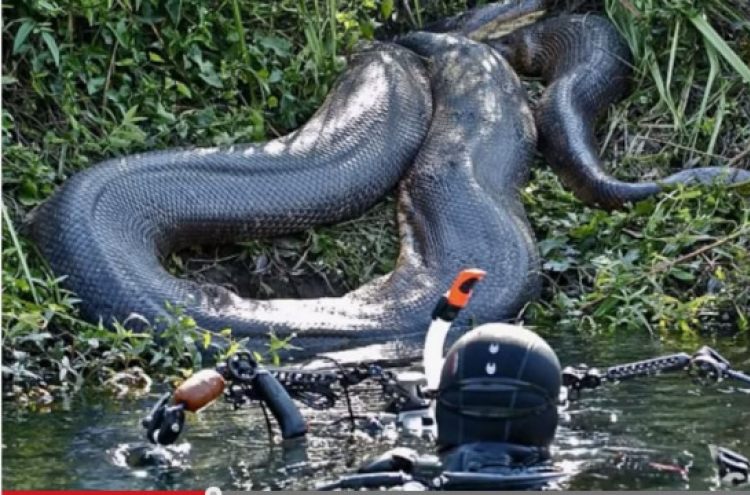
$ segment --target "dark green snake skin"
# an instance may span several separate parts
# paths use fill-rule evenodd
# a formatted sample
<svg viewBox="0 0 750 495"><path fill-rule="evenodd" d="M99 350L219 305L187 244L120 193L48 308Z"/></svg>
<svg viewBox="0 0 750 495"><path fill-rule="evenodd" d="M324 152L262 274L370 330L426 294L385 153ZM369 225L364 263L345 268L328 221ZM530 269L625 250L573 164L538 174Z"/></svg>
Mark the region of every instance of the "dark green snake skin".
<svg viewBox="0 0 750 495"><path fill-rule="evenodd" d="M82 315L90 321L124 321L134 312L151 321L168 316L164 302L183 306L202 328L217 332L229 327L235 339L247 339L250 348L263 351L269 330L281 337L297 334L292 343L301 349L283 355L304 357L319 353L370 346L370 356L360 352L357 359L416 354L431 320L433 306L462 268L479 267L488 274L455 325L459 334L475 322L509 320L540 293L541 279L536 243L519 195L538 144L565 184L584 201L609 208L659 192L656 184L624 184L603 174L593 133L595 120L626 92L629 51L609 21L593 16L569 16L547 20L486 43L440 30L458 31L478 20L469 13L457 21L439 24L388 43L378 41L357 52L318 112L299 131L267 143L212 149L168 150L108 160L70 178L51 199L34 211L26 229L58 276L68 276L63 284L80 298ZM225 243L280 235L358 217L398 186L401 251L395 271L337 299L247 301L224 289L172 277L160 263L165 255L186 245ZM542 76L550 85L539 107L532 113L516 72ZM679 173L666 182L715 177L717 168ZM131 319L126 326L139 331L147 329L139 319ZM747 179L750 175L743 171L734 178Z"/></svg>

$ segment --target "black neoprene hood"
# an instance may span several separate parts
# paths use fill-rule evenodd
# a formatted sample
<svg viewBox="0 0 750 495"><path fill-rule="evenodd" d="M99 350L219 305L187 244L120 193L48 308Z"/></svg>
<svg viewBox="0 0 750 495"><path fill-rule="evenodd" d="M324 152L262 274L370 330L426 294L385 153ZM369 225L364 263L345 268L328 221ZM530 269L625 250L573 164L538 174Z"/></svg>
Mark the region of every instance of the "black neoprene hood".
<svg viewBox="0 0 750 495"><path fill-rule="evenodd" d="M440 450L472 442L498 442L545 447L550 445L554 439L558 422L557 404L562 383L560 362L551 347L537 334L523 327L504 324L487 324L470 331L455 343L446 356L442 370L436 406L436 419L438 426L437 443Z"/></svg>

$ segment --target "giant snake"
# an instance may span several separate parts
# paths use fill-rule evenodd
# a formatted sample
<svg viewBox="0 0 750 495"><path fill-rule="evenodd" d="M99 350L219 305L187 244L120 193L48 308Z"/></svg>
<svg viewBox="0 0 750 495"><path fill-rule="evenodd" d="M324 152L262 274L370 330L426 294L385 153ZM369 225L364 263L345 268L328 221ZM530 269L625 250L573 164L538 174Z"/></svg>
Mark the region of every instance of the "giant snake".
<svg viewBox="0 0 750 495"><path fill-rule="evenodd" d="M477 322L509 321L540 294L541 274L536 242L521 197L537 147L561 180L583 203L611 210L646 198L663 190L658 183L624 183L605 174L597 152L595 126L604 111L627 94L632 59L630 50L609 19L594 15L559 15L501 32L514 18L533 17L545 10L545 0L522 0L512 4L491 4L433 24L390 41L373 41L357 50L318 111L297 131L269 142L223 147L158 151L110 159L70 177L52 197L33 211L25 228L66 288L78 296L83 318L111 327L115 320L136 331L163 328L170 316L166 303L184 308L200 328L213 332L231 329L232 338L261 351L271 331L281 338L295 333L288 356L304 357L323 352L369 347L373 358L414 353L423 340L434 305L460 270L472 266L488 272L480 287L453 326L459 334ZM226 243L289 234L358 217L382 199L397 187L400 252L395 270L343 296L314 299L249 300L219 286L200 284L170 275L161 262L167 254L189 245ZM731 182L750 180L749 171L712 167L686 170L664 179L663 183L711 182L727 171ZM518 75L541 77L547 87L533 113ZM129 316L139 314L154 326Z"/></svg>

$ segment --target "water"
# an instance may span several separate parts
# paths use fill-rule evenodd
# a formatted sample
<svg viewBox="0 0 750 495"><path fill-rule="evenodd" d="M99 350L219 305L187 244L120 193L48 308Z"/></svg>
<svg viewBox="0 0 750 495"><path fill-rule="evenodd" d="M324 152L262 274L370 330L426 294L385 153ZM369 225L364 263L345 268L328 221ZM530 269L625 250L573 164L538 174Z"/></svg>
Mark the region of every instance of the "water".
<svg viewBox="0 0 750 495"><path fill-rule="evenodd" d="M426 440L389 436L374 439L363 435L354 441L341 434L331 436L319 427L320 419L331 419L332 414L303 412L314 421L308 441L285 447L270 441L260 409L234 411L221 401L197 416L192 416L174 454L177 467L169 471L129 466L123 457L129 447L143 441L140 421L157 399L159 389L139 400L122 400L110 398L83 399L45 414L23 411L6 402L3 412L3 489L95 489L122 490L204 489L209 486L243 490L314 488L314 484L354 470L366 458L402 444L429 454L430 446ZM707 445L718 444L750 457L750 387L728 381L711 388L700 388L681 373L608 386L587 392L564 413L555 451L556 462L572 470L572 476L554 489L575 490L732 490L729 486L719 485ZM702 344L711 345L731 361L736 369L750 370L750 353L746 341L702 342L683 347L658 345L640 338L592 341L566 337L564 341L550 340L564 365L582 362L601 367L681 351L691 353ZM658 471L648 462L689 466L688 474Z"/></svg>

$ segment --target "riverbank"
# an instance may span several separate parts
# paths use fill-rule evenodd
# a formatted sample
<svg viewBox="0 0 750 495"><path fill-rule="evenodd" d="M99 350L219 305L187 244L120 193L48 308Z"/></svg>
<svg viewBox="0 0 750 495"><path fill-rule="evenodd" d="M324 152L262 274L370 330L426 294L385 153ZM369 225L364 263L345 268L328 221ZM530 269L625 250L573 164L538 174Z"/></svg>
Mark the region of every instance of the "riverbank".
<svg viewBox="0 0 750 495"><path fill-rule="evenodd" d="M409 1L410 9L392 1L221 2L219 6L196 0L111 4L71 0L65 3L25 3L9 8L3 34L3 371L11 387L39 379L75 391L83 382L106 382L116 373L138 366L150 375L177 378L199 366L191 336L191 320L185 319L171 331L167 346L157 346L151 337L109 331L79 320L74 294L67 294L19 230L22 217L51 194L68 176L108 157L182 145L208 146L261 140L282 135L304 123L320 104L343 67L342 58L356 41L386 30L393 32L465 10L465 2ZM545 263L546 284L542 300L527 309L526 320L544 331L601 333L644 332L677 339L719 329L723 334L747 330L750 304L750 225L747 190L710 188L678 190L611 215L582 206L538 160L525 200ZM730 13L741 6L737 0L707 0L692 8L672 0L605 0L603 12L617 24L635 51L637 69L632 96L612 109L597 130L607 170L624 180L662 177L685 167L724 164L750 169L750 79L743 79L750 56L750 25ZM226 284L249 298L337 296L392 269L398 250L393 197L359 220L282 239L228 248L202 248L172 255L168 265L174 274Z"/></svg>

